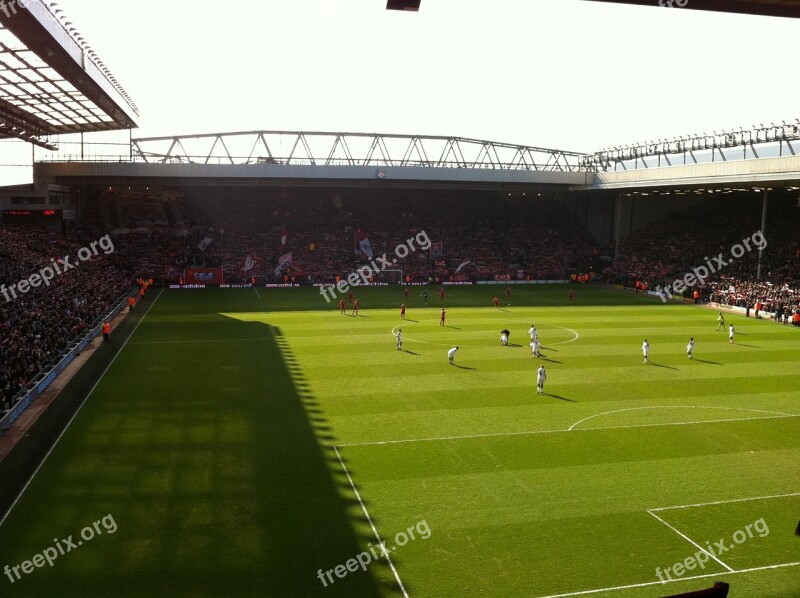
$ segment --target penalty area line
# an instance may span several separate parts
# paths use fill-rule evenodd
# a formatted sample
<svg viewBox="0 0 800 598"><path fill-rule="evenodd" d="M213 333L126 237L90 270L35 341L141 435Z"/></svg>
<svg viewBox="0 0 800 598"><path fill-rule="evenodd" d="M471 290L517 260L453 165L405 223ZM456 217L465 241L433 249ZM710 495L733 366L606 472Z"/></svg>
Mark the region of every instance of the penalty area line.
<svg viewBox="0 0 800 598"><path fill-rule="evenodd" d="M778 498L783 498L787 497L800 496L800 492L793 493L790 493L764 496L740 498L736 499L725 500L674 506L653 508L647 511L658 511L682 509L716 505L751 501L758 500L766 500Z"/></svg>
<svg viewBox="0 0 800 598"><path fill-rule="evenodd" d="M711 552L705 549L679 530L651 511L647 510L648 514L649 514L670 529L704 553L708 555L716 562L721 565L730 572L734 571L732 568L718 558Z"/></svg>
<svg viewBox="0 0 800 598"><path fill-rule="evenodd" d="M798 566L800 562L791 562L781 564L762 566L744 569L698 575L666 580L668 581L655 581L601 588L540 596L537 598L565 598L575 596L582 596L600 593L624 590L679 582L713 577L717 577L768 570Z"/></svg>
<svg viewBox="0 0 800 598"><path fill-rule="evenodd" d="M385 445L454 440L507 437L544 434L570 433L622 429L629 429L666 426L693 425L712 423L721 423L789 418L800 417L800 413L783 415L743 418L736 418L709 420L701 420L682 422L654 423L569 429L540 430L483 434L420 438L362 442L358 443L337 444L340 447L351 447Z"/></svg>
<svg viewBox="0 0 800 598"><path fill-rule="evenodd" d="M586 417L571 425L568 429L572 430L580 424L591 419L605 415L617 413L641 410L662 409L719 409L760 413L768 413L772 415L783 416L792 416L792 414L781 412L763 410L757 409L728 407L712 406L684 405L657 405L650 406L627 408L608 411Z"/></svg>

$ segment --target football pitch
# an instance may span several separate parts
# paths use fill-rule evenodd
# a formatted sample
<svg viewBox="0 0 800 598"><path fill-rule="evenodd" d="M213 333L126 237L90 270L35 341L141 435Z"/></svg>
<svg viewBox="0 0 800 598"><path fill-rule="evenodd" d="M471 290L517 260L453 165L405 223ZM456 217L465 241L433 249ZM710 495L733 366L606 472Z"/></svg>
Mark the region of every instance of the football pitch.
<svg viewBox="0 0 800 598"><path fill-rule="evenodd" d="M405 300L400 287L358 289L360 315L343 314L314 289L212 289L154 291L144 306L148 311L129 336L111 335L119 352L0 526L1 596L278 596L525 596L658 597L729 581L732 597L797 598L800 589L800 415L800 329L726 313L737 330L733 345L709 308L667 304L635 294L579 286L570 305L566 285L514 285L509 305L501 286L449 287L443 302L431 286L427 308L416 286ZM542 358L532 356L526 331L534 323L542 342ZM543 364L548 372L543 394L536 394L536 369ZM648 338L651 363L643 364L641 345ZM692 361L685 354L690 336L697 342ZM511 330L509 347L498 342L503 328ZM448 363L447 350L458 345L454 366ZM439 325L440 307L447 307L446 326ZM402 328L403 350L396 349L397 329ZM502 299L501 310L491 306L494 294Z"/></svg>

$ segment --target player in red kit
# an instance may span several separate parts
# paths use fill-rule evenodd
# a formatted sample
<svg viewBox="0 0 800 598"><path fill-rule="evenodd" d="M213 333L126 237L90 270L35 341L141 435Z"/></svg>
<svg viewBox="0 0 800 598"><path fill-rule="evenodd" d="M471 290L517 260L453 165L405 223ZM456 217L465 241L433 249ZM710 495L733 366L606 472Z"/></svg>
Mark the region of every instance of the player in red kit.
<svg viewBox="0 0 800 598"><path fill-rule="evenodd" d="M348 293L348 303L353 303L353 293L354 292L350 291Z"/></svg>
<svg viewBox="0 0 800 598"><path fill-rule="evenodd" d="M439 288L438 292L440 299L440 301L443 301L445 297L445 289L442 287Z"/></svg>
<svg viewBox="0 0 800 598"><path fill-rule="evenodd" d="M574 301L574 291L575 290L571 289L569 291L569 299L570 303L573 303Z"/></svg>
<svg viewBox="0 0 800 598"><path fill-rule="evenodd" d="M505 294L508 301L508 305L510 306L511 291L511 287L509 286L507 286L505 290Z"/></svg>
<svg viewBox="0 0 800 598"><path fill-rule="evenodd" d="M345 299L341 299L339 303L340 308L340 312L341 314L345 314L346 312L346 301Z"/></svg>
<svg viewBox="0 0 800 598"><path fill-rule="evenodd" d="M406 287L404 289L404 296L407 300L408 299L409 289L410 288Z"/></svg>
<svg viewBox="0 0 800 598"><path fill-rule="evenodd" d="M401 310L400 315L401 319L404 319L405 317L406 310L406 306L405 304L401 304Z"/></svg>
<svg viewBox="0 0 800 598"><path fill-rule="evenodd" d="M495 296L492 300L496 308L496 309L500 309L500 303L498 298L496 297Z"/></svg>
<svg viewBox="0 0 800 598"><path fill-rule="evenodd" d="M443 307L441 311L440 326L444 326L445 324L446 315L446 311Z"/></svg>
<svg viewBox="0 0 800 598"><path fill-rule="evenodd" d="M353 309L352 314L357 316L358 315L359 305L359 300L356 298L353 303Z"/></svg>

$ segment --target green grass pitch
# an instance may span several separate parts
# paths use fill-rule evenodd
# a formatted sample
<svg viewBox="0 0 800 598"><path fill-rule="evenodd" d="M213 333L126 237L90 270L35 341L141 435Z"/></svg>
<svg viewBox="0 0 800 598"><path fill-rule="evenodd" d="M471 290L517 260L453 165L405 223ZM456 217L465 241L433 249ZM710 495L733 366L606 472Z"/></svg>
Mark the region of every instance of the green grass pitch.
<svg viewBox="0 0 800 598"><path fill-rule="evenodd" d="M570 306L566 286L514 286L509 307L500 287L450 287L442 303L432 287L427 308L416 286L406 301L399 287L359 289L360 316L342 315L313 289L162 291L0 527L0 567L18 565L71 536L76 547L13 581L0 575L0 596L160 597L233 596L550 596L657 597L728 581L734 597L800 597L800 536L794 535L800 514L800 329L727 314L737 329L735 345L716 326L716 312L691 305L669 305L636 295L580 286ZM722 539L729 549L662 586L657 574ZM390 554L352 572L345 563L378 545L377 532ZM532 322L539 328L543 359L532 357L526 333ZM82 530L111 514L115 533L99 524L79 546ZM544 395L536 395L535 370L542 363L548 372ZM645 336L651 344L650 365L642 364L641 344ZM397 351L393 331L403 327L403 351ZM498 343L502 328L511 329L510 347ZM697 341L693 361L684 349L691 335ZM448 364L447 349L459 345L454 367ZM447 307L447 326L439 326L440 305ZM501 311L490 305L495 293L503 298ZM405 322L399 319L399 305L409 305Z"/></svg>

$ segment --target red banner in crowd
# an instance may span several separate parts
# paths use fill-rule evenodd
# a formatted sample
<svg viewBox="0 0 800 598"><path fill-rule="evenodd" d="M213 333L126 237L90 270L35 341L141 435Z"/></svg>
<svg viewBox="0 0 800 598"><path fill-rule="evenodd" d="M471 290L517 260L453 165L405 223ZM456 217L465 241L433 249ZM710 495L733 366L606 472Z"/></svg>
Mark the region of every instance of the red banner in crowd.
<svg viewBox="0 0 800 598"><path fill-rule="evenodd" d="M190 269L186 268L185 273L184 284L201 284L213 286L214 285L219 285L223 283L223 269Z"/></svg>

